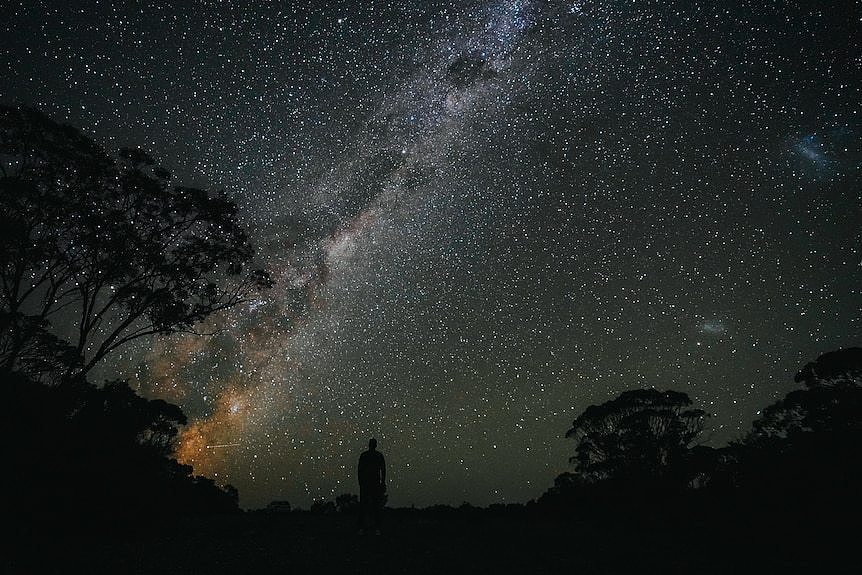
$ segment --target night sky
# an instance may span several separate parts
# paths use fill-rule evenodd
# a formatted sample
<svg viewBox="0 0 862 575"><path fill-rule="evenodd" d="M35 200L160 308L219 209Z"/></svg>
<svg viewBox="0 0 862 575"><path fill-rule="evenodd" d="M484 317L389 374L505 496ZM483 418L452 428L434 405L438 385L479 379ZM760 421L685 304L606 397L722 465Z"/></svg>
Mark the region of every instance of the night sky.
<svg viewBox="0 0 862 575"><path fill-rule="evenodd" d="M755 0L744 2L571 1L226 2L50 2L27 0L2 11L0 103L27 104L83 130L111 150L130 145L150 150L175 173L177 183L227 190L237 200L262 265L272 271L277 287L205 325L214 337L180 336L148 342L114 357L96 378L127 376L144 395L176 401L190 417L177 454L198 472L238 487L244 508L284 499L306 508L313 499L356 491L355 460L373 434L388 460L390 505L522 502L539 496L568 465L575 443L562 437L580 411L634 387L682 390L710 414L710 443L717 446L746 432L759 410L795 387L794 371L821 353L862 343L862 33L859 3Z"/></svg>

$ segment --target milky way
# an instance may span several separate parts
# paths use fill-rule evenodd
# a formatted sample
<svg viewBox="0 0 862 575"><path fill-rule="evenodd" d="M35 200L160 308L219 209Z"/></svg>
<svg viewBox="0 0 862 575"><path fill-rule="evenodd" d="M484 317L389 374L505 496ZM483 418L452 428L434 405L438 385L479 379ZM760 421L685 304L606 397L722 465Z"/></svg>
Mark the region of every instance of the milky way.
<svg viewBox="0 0 862 575"><path fill-rule="evenodd" d="M238 487L246 508L283 498L299 505L355 490L356 456L372 434L388 458L392 504L522 501L539 496L568 465L573 446L562 436L580 410L630 388L647 386L684 391L711 414L713 443L743 434L759 409L794 387L792 372L824 351L858 344L862 335L860 40L858 6L818 3L566 2L495 2L301 3L235 2L85 4L72 8L29 2L11 12L0 57L9 71L0 88L0 101L31 105L83 129L110 148L133 144L152 149L182 182L226 189L237 199L262 263L279 283L261 296L206 323L213 336L165 338L115 357L102 374L128 376L143 393L178 402L192 419L182 435L177 456L200 472Z"/></svg>

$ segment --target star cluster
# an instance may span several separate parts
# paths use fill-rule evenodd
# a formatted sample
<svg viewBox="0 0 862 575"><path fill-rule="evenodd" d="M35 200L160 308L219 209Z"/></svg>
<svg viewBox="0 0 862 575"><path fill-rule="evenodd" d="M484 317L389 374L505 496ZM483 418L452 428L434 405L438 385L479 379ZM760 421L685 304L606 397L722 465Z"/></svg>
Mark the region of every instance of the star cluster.
<svg viewBox="0 0 862 575"><path fill-rule="evenodd" d="M91 134L108 148L134 144L151 149L186 183L227 189L239 203L262 264L272 271L277 287L207 323L215 336L166 338L123 352L104 371L132 378L144 393L177 401L191 417L177 455L203 473L239 487L243 506L256 507L278 498L298 504L355 490L354 463L369 435L377 437L390 465L390 500L395 505L526 500L541 494L566 467L573 447L562 435L580 410L636 386L683 390L710 413L716 443L740 436L761 408L793 388L793 371L825 351L859 343L862 330L860 53L859 12L854 3L625 1L337 2L104 2L66 4L30 1L9 10L0 57L6 70L0 100L34 106Z"/></svg>

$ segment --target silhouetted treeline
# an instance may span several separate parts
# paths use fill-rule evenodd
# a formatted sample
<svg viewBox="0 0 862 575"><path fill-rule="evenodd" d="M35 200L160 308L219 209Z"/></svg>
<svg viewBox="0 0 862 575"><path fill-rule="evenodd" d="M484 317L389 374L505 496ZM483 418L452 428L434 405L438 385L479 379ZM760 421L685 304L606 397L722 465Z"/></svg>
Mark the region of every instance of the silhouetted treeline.
<svg viewBox="0 0 862 575"><path fill-rule="evenodd" d="M257 558L262 536L274 534L270 549L281 549L285 533L301 538L289 557L293 566L298 549L306 553L315 571L341 572L354 561L362 569L398 572L595 573L839 573L858 563L855 525L860 514L859 491L862 468L859 445L862 422L862 349L852 348L826 354L802 368L796 378L802 387L762 410L749 433L721 448L705 446L708 416L683 393L650 389L626 391L604 404L589 407L575 419L567 435L574 440L573 471L556 477L555 486L536 500L521 504L494 504L481 508L470 504L385 509L383 537L357 536L350 506L356 496L341 495L334 501L316 501L308 511L292 510L284 501L258 512L241 515L253 546L243 561ZM311 541L318 541L318 550L310 550ZM369 550L377 550L375 558L369 560Z"/></svg>
<svg viewBox="0 0 862 575"><path fill-rule="evenodd" d="M576 418L566 436L575 440L574 471L557 476L554 486L536 500L478 507L466 502L458 506L434 505L423 508L387 508L387 514L465 519L494 517L557 516L589 518L618 518L620 513L643 517L675 516L683 522L688 514L723 508L728 513L744 508L776 513L776 518L799 513L801 507L811 510L822 504L821 511L827 513L837 505L851 509L862 481L862 348L850 348L824 354L801 369L795 378L804 388L789 392L784 398L763 409L747 434L720 449L704 445L709 414L693 405L686 393L648 389L630 390L603 404L591 406ZM333 501L316 500L307 512L313 515L355 514L356 495L343 493ZM265 511L292 511L288 502L276 502Z"/></svg>
<svg viewBox="0 0 862 575"><path fill-rule="evenodd" d="M3 466L10 483L3 495L7 519L26 530L72 532L86 526L108 529L121 525L146 524L180 514L237 512L238 493L230 486L223 488L172 458L179 426L187 422L179 406L140 397L122 380L95 385L86 379L95 367L117 350L143 337L191 331L211 314L241 302L254 291L272 285L265 271L247 269L255 253L237 219L237 205L222 194L214 195L200 189L171 185L171 174L141 149L123 149L114 157L77 129L55 122L33 109L0 106L0 382L9 402L2 422L6 446Z"/></svg>
<svg viewBox="0 0 862 575"><path fill-rule="evenodd" d="M858 507L858 494L862 478L862 348L850 348L824 354L802 368L794 378L804 386L764 409L748 434L720 449L701 445L706 413L692 407L690 398L683 393L650 389L628 391L601 405L588 407L575 421L566 436L576 440L575 470L558 476L553 486L537 503L547 512L571 513L575 508L584 513L606 514L612 511L644 511L656 506L666 512L684 512L694 504L718 511L742 508L759 509L778 517L803 514L836 516Z"/></svg>
<svg viewBox="0 0 862 575"><path fill-rule="evenodd" d="M15 517L28 519L36 529L81 528L111 529L137 523L144 524L178 514L232 512L238 510L236 490L219 488L209 478L192 476L192 467L179 464L171 455L178 426L187 422L179 407L160 400L148 400L139 396L122 381L114 381L98 387L80 380L67 382L51 387L30 380L23 375L6 371L0 377L13 409L9 409L3 424L8 439L4 464L12 486L5 494Z"/></svg>

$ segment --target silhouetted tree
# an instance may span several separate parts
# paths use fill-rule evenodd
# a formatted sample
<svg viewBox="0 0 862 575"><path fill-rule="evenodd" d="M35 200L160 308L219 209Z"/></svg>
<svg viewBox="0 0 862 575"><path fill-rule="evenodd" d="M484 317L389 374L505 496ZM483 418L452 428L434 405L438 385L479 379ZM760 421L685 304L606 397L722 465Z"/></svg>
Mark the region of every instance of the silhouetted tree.
<svg viewBox="0 0 862 575"><path fill-rule="evenodd" d="M226 484L220 488L227 496L232 503L231 508L238 509L239 505L239 491L234 485L230 484Z"/></svg>
<svg viewBox="0 0 862 575"><path fill-rule="evenodd" d="M335 498L335 503L337 508L340 513L352 514L357 512L359 507L359 499L356 494L344 493Z"/></svg>
<svg viewBox="0 0 862 575"><path fill-rule="evenodd" d="M236 205L223 195L210 195L205 190L170 185L170 174L142 150L123 149L116 160L76 129L54 122L37 111L3 106L0 110L0 335L0 368L25 370L34 377L85 374L105 356L126 343L148 335L190 330L213 312L238 304L255 289L271 285L264 271L244 272L254 252L236 218ZM72 329L57 329L62 323Z"/></svg>
<svg viewBox="0 0 862 575"><path fill-rule="evenodd" d="M0 362L9 366L24 370L32 376L41 378L51 381L70 369L75 370L80 367L81 358L76 348L49 331L49 322L45 319L12 312L2 309L0 313Z"/></svg>
<svg viewBox="0 0 862 575"><path fill-rule="evenodd" d="M311 513L329 515L336 513L336 504L332 501L320 499L313 502L309 510Z"/></svg>
<svg viewBox="0 0 862 575"><path fill-rule="evenodd" d="M7 444L5 460L14 490L4 493L9 509L18 516L32 519L40 526L68 521L100 523L107 520L145 522L170 514L237 511L237 494L234 488L219 488L210 479L192 476L192 468L171 458L178 429L187 420L179 407L161 400L148 400L136 394L125 382L113 381L98 388L79 377L56 386L47 386L31 380L22 374L1 370L0 381L13 408L2 421L4 436L17 438Z"/></svg>
<svg viewBox="0 0 862 575"><path fill-rule="evenodd" d="M272 501L266 506L265 511L269 512L280 513L286 513L291 512L292 508L291 504L287 501L281 500L283 501Z"/></svg>
<svg viewBox="0 0 862 575"><path fill-rule="evenodd" d="M566 436L577 440L576 455L570 459L576 466L577 473L586 480L592 482L609 479L626 480L668 480L670 470L678 470L694 441L702 431L706 414L702 409L691 409L691 401L686 394L673 391L660 392L654 389L628 390L611 401L588 407L574 422Z"/></svg>
<svg viewBox="0 0 862 575"><path fill-rule="evenodd" d="M807 364L795 375L795 381L804 384L805 389L791 391L782 399L764 409L760 418L754 422L748 441L757 441L768 438L788 438L800 433L817 432L856 432L862 428L862 348L849 348L821 355L816 361Z"/></svg>
<svg viewBox="0 0 862 575"><path fill-rule="evenodd" d="M855 485L862 479L862 462L859 458L859 446L862 441L862 348L851 348L823 354L816 361L806 364L796 375L795 380L806 387L788 393L785 397L764 409L759 419L755 420L752 430L742 441L733 443L730 450L737 463L732 470L735 483L744 487L762 488L778 494L789 489L799 496L803 490L817 490L824 493Z"/></svg>
<svg viewBox="0 0 862 575"><path fill-rule="evenodd" d="M862 348L853 347L825 353L812 362L807 363L795 376L795 382L804 384L807 388L822 387L838 387L850 385L862 386Z"/></svg>

